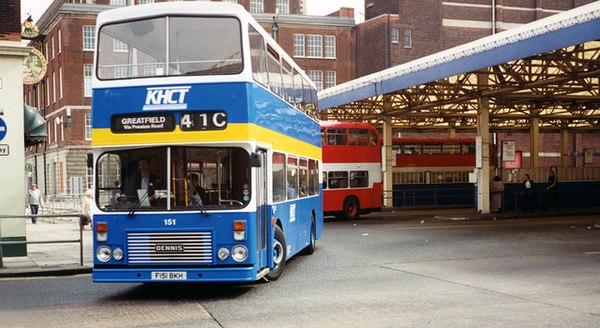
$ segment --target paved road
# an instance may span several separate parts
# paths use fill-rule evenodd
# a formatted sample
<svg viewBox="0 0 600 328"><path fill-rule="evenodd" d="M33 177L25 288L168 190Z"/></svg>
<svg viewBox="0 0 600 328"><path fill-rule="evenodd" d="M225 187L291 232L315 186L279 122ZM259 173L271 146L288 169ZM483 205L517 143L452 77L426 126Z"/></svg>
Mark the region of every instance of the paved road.
<svg viewBox="0 0 600 328"><path fill-rule="evenodd" d="M71 277L0 280L0 327L256 327L260 326L295 327L600 327L600 230L593 228L595 217L565 217L468 222L425 219L404 219L389 213L375 215L352 222L332 221L326 223L326 232L314 255L298 257L289 262L285 273L278 282L247 285L170 285L92 284L89 275Z"/></svg>

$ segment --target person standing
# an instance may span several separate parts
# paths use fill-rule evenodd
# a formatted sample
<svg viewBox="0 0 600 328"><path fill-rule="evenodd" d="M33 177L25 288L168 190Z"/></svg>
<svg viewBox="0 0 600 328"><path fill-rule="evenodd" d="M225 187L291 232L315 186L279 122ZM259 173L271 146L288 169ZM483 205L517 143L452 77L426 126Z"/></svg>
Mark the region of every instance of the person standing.
<svg viewBox="0 0 600 328"><path fill-rule="evenodd" d="M524 201L524 212L534 213L534 210L533 195L533 191L534 181L530 178L529 174L525 174L525 178L523 182L523 186L524 190L523 189Z"/></svg>
<svg viewBox="0 0 600 328"><path fill-rule="evenodd" d="M558 180L553 169L548 170L548 177L547 184L545 190L545 210L547 210L554 204L559 212L560 210L560 201L558 197L557 189L558 185Z"/></svg>
<svg viewBox="0 0 600 328"><path fill-rule="evenodd" d="M93 192L91 189L87 189L85 193L82 204L82 210L84 218L80 224L82 227L88 224L91 226L92 220L91 210L93 205Z"/></svg>
<svg viewBox="0 0 600 328"><path fill-rule="evenodd" d="M500 212L502 207L504 186L499 176L495 176L492 181L490 186L491 196L491 211L494 212Z"/></svg>
<svg viewBox="0 0 600 328"><path fill-rule="evenodd" d="M37 224L37 217L34 215L38 214L39 207L43 207L43 199L41 191L37 188L37 184L33 183L32 183L29 191L28 192L28 202L31 212L32 216L31 219L33 224Z"/></svg>

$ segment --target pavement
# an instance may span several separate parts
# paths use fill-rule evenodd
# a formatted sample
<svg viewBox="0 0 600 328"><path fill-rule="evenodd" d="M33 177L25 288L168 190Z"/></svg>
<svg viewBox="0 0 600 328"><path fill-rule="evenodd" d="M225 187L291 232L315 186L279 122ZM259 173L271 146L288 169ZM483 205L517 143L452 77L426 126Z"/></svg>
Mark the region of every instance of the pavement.
<svg viewBox="0 0 600 328"><path fill-rule="evenodd" d="M3 257L3 264L0 270L0 278L15 277L50 276L83 274L91 272L93 266L92 233L90 226L85 226L82 235L83 242L55 243L59 241L74 241L80 239L80 230L78 218L38 218L37 223L32 225L31 220L27 220L26 229L26 241L31 242L51 242L53 243L27 244L27 256L17 257ZM80 256L83 249L83 262Z"/></svg>
<svg viewBox="0 0 600 328"><path fill-rule="evenodd" d="M82 249L79 242L61 243L27 244L27 256L19 257L3 257L3 265L0 269L0 278L17 277L52 276L83 274L91 273L93 265L93 253L92 232L88 224L82 232ZM479 214L472 208L435 208L431 209L387 210L372 215L401 219L464 220L482 220L511 219L537 216L533 214L524 215L516 213ZM29 242L79 240L80 230L78 218L38 218L37 224L33 224L28 219L26 226L26 238ZM560 212L553 215L573 215L574 213ZM81 249L83 253L83 260L81 256ZM549 216L547 212L543 215Z"/></svg>

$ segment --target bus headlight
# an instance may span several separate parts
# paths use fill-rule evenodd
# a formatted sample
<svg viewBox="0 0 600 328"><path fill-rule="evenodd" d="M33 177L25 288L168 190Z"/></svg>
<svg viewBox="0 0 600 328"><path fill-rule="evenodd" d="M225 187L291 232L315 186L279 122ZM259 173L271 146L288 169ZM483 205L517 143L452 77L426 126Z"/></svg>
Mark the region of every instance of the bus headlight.
<svg viewBox="0 0 600 328"><path fill-rule="evenodd" d="M232 257L235 261L240 262L241 262L247 259L248 255L248 250L245 246L241 245L238 245L232 248Z"/></svg>
<svg viewBox="0 0 600 328"><path fill-rule="evenodd" d="M222 261L226 260L229 256L230 253L228 249L226 248L220 248L218 251L217 255L220 260Z"/></svg>
<svg viewBox="0 0 600 328"><path fill-rule="evenodd" d="M122 249L120 248L115 248L113 252L113 258L116 260L122 260L123 258L123 254L124 254Z"/></svg>
<svg viewBox="0 0 600 328"><path fill-rule="evenodd" d="M96 256L99 261L104 262L108 262L112 257L112 251L110 247L106 246L101 246L97 248L96 252Z"/></svg>

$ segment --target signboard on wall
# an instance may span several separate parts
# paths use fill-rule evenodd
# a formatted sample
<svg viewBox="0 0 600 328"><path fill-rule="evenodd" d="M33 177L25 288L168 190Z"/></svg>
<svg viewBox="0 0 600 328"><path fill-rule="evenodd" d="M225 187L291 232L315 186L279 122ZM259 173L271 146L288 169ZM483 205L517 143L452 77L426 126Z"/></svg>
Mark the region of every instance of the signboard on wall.
<svg viewBox="0 0 600 328"><path fill-rule="evenodd" d="M515 162L516 142L515 141L502 141L502 161L505 162Z"/></svg>

